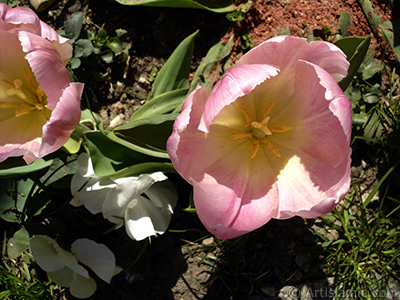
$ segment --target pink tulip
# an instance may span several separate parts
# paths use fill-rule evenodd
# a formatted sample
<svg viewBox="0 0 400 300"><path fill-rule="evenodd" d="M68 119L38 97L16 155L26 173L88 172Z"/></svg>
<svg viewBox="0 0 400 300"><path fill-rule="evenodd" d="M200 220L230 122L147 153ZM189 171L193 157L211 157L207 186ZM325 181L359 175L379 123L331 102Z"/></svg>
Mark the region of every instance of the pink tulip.
<svg viewBox="0 0 400 300"><path fill-rule="evenodd" d="M72 82L65 65L72 56L72 49L68 40L60 36L51 28L40 20L32 10L23 7L11 8L0 2L0 146L0 162L10 157L23 155L24 159L28 163L55 151L67 142L72 132L78 124L80 119L80 99L83 89L83 84Z"/></svg>
<svg viewBox="0 0 400 300"><path fill-rule="evenodd" d="M334 45L326 42L313 42L309 44L303 39L285 36L280 36L268 40L244 55L235 66L229 69L211 91L207 88L197 87L187 98L179 115L174 124L173 132L167 143L168 152L176 169L194 188L194 201L199 217L207 229L217 237L223 239L234 238L261 227L272 218L284 219L296 216L311 218L329 213L350 188L350 144L352 114L350 102L344 95L337 82L346 76L349 64L344 53Z"/></svg>

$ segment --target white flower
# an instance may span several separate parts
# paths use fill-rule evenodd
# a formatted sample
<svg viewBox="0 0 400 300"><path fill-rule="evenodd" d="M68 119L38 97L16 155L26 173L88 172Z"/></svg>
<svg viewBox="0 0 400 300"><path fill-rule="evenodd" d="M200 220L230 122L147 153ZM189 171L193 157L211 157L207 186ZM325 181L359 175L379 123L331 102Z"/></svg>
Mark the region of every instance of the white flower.
<svg viewBox="0 0 400 300"><path fill-rule="evenodd" d="M70 288L70 291L73 296L81 299L90 297L96 291L97 287L95 280L89 276L88 271L78 263L78 261L90 267L94 272L98 276L109 284L116 270L115 256L108 247L103 244L99 244L89 239L77 239L71 246L72 253L63 249L50 237L43 235L36 235L31 238L30 243L30 247L33 255L37 263L48 275L54 282L62 286Z"/></svg>
<svg viewBox="0 0 400 300"><path fill-rule="evenodd" d="M116 179L105 178L97 176L94 172L91 160L88 154L84 153L78 157L78 162L80 167L77 173L73 176L71 184L71 191L74 197L70 204L75 206L84 205L91 213L95 214L101 212L105 218L114 223L119 224L125 222L126 231L129 237L139 241L151 236L164 233L168 227L173 211L177 201L177 194L175 190L162 172L157 172L149 174L145 174L135 177L128 177Z"/></svg>

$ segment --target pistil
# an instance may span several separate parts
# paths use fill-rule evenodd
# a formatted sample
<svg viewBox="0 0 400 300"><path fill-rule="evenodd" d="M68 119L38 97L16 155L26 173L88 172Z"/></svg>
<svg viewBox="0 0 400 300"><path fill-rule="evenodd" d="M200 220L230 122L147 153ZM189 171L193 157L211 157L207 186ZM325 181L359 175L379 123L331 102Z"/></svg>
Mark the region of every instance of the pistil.
<svg viewBox="0 0 400 300"><path fill-rule="evenodd" d="M290 126L276 126L272 128L268 128L268 124L271 118L270 113L273 107L275 102L271 101L272 102L268 105L261 121L254 121L249 112L245 107L242 107L241 110L246 120L245 129L246 133L240 133L232 135L231 140L246 139L252 140L252 145L251 158L253 159L257 154L259 149L260 143L264 144L278 157L282 157L279 151L272 143L268 137L275 133L280 133L288 131L293 128Z"/></svg>
<svg viewBox="0 0 400 300"><path fill-rule="evenodd" d="M43 90L39 84L37 84L36 80L28 68L24 68L23 71L26 82L28 86L26 89L23 85L22 80L17 78L12 82L6 79L2 80L3 84L7 86L8 88L6 92L8 96L15 96L22 100L20 101L12 101L8 102L0 103L0 108L18 108L15 112L15 116L18 117L29 113L34 110L43 111L47 103L45 94Z"/></svg>

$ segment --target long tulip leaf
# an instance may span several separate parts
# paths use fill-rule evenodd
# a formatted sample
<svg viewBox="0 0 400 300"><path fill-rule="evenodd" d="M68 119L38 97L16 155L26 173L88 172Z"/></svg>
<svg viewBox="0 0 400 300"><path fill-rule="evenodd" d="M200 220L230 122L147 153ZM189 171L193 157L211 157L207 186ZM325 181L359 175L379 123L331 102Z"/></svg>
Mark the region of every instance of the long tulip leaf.
<svg viewBox="0 0 400 300"><path fill-rule="evenodd" d="M218 13L226 13L235 10L235 5L229 0L218 1L212 0L196 0L198 1L190 0L115 0L118 2L125 5L140 6L165 7L167 7L203 9Z"/></svg>

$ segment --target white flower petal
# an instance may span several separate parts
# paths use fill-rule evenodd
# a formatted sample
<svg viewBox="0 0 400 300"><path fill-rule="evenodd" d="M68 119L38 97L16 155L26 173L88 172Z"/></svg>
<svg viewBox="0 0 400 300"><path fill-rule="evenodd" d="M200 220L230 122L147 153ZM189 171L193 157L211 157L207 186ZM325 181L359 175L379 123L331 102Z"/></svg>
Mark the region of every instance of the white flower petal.
<svg viewBox="0 0 400 300"><path fill-rule="evenodd" d="M139 195L138 198L133 200L130 202L125 214L125 225L127 233L131 239L140 241L150 236L153 236L157 234L163 234L168 227L171 217L171 213L167 210L165 210L155 207L151 201Z"/></svg>
<svg viewBox="0 0 400 300"><path fill-rule="evenodd" d="M77 264L77 260L71 254L72 257L68 257L68 253L62 257L60 255L61 249L54 240L47 236L41 235L36 235L31 238L30 243L30 247L33 255L36 261L40 267L44 270L48 272L56 271L62 269L66 264L65 259L72 261L75 259L75 263Z"/></svg>
<svg viewBox="0 0 400 300"><path fill-rule="evenodd" d="M75 207L79 207L83 205L83 204L84 203L79 200L75 198L74 198L68 203L71 205Z"/></svg>
<svg viewBox="0 0 400 300"><path fill-rule="evenodd" d="M156 182L164 180L168 178L161 172L156 172L149 174L143 174L138 177L128 177L116 179L115 182L117 184L117 188L113 191L108 194L104 202L102 210L104 217L115 223L119 223L118 219L113 217L124 217L128 204L134 199L140 195L144 193Z"/></svg>
<svg viewBox="0 0 400 300"><path fill-rule="evenodd" d="M64 268L65 266L82 275L82 276L89 277L88 272L82 266L78 264L78 260L69 252L60 247L53 239L47 236L41 235L37 235L31 238L30 245L32 253L36 261L41 268L47 272L52 272L60 270Z"/></svg>
<svg viewBox="0 0 400 300"><path fill-rule="evenodd" d="M58 253L59 257L64 261L64 264L75 272L79 273L82 276L89 278L89 274L87 270L82 266L78 264L78 261L73 254L63 249L55 242L54 243L54 247Z"/></svg>
<svg viewBox="0 0 400 300"><path fill-rule="evenodd" d="M108 193L103 204L102 208L103 216L111 221L115 223L119 223L117 219L112 217L119 217L123 218L127 207L130 201L138 195L140 195L141 187L140 183L137 179L137 177L128 177L124 178L116 179L117 186L112 190Z"/></svg>
<svg viewBox="0 0 400 300"><path fill-rule="evenodd" d="M156 236L157 234L154 228L152 221L149 217L143 217L137 220L129 219L129 215L125 222L125 225L126 231L129 237L134 240L139 241L143 240L151 236Z"/></svg>
<svg viewBox="0 0 400 300"><path fill-rule="evenodd" d="M78 174L82 176L83 177L89 178L90 177L95 178L99 177L95 174L94 170L90 157L87 153L84 153L80 154L77 160L77 161L79 165Z"/></svg>
<svg viewBox="0 0 400 300"><path fill-rule="evenodd" d="M102 212L102 207L105 200L107 196L107 194L113 190L112 188L105 188L101 189L86 191L82 191L78 193L74 196L75 201L79 201L83 203L87 210L88 209L92 214L96 214Z"/></svg>
<svg viewBox="0 0 400 300"><path fill-rule="evenodd" d="M149 198L154 205L159 208L162 208L162 211L166 210L170 213L173 213L173 209L177 202L178 198L177 191L173 187L169 181L155 183L152 187L148 189L145 193Z"/></svg>
<svg viewBox="0 0 400 300"><path fill-rule="evenodd" d="M81 276L77 273L74 273L73 280L70 287L70 291L73 296L80 299L88 298L93 295L97 288L97 286L95 281L92 277L86 278Z"/></svg>
<svg viewBox="0 0 400 300"><path fill-rule="evenodd" d="M73 281L73 277L75 272L71 269L67 267L65 267L61 269L53 272L47 272L47 273L51 280L55 282L57 284L64 287L70 287Z"/></svg>
<svg viewBox="0 0 400 300"><path fill-rule="evenodd" d="M115 258L114 254L108 247L103 244L99 244L91 240L85 238L83 239L79 239L74 242L71 247L72 252L78 260L92 269L100 278L109 284L114 273L116 265Z"/></svg>

